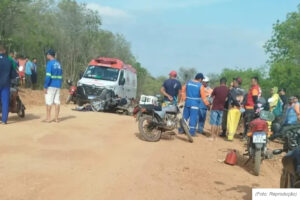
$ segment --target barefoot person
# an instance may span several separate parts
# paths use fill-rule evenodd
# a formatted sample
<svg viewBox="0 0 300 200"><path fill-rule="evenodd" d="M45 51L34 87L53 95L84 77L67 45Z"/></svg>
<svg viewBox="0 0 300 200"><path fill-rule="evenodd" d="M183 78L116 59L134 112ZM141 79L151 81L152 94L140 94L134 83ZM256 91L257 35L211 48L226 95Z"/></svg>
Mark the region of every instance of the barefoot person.
<svg viewBox="0 0 300 200"><path fill-rule="evenodd" d="M60 64L55 58L55 53L52 49L47 52L47 58L49 61L47 62L46 71L46 75L44 87L47 115L46 121L49 122L51 121L51 107L54 103L55 105L55 122L58 122L58 118L60 109L60 89L62 85L62 69Z"/></svg>

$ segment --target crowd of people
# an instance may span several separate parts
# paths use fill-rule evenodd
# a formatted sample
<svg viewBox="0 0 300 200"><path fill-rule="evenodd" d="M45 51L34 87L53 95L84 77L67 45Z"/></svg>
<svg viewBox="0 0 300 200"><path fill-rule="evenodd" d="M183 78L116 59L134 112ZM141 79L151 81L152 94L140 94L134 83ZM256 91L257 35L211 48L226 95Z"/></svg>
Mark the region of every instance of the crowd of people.
<svg viewBox="0 0 300 200"><path fill-rule="evenodd" d="M184 106L183 117L189 124L189 131L192 136L196 136L196 133L200 134L204 134L204 125L207 119L207 111L210 110L210 116L209 123L211 127L209 140L215 141L218 136L225 137L227 141L233 141L240 123L244 121L244 131L240 135L245 139L249 130L249 124L261 110L267 110L273 113L276 121L281 121L282 124L296 124L300 119L300 105L297 97L286 98L286 90L282 87L279 91L277 87L271 89L271 96L267 101L262 95L262 91L259 85L259 81L258 77L252 77L250 89L247 93L242 87L242 79L239 77L234 78L228 86L226 77L220 78L220 85L212 90L209 86L209 78L200 73L196 74L195 78L186 82L183 86L177 79L177 75L176 71L172 71L169 75L169 79L164 82L161 88L161 92L164 96L165 105L175 101ZM183 129L179 128L179 133L183 133ZM269 122L270 128L272 122Z"/></svg>
<svg viewBox="0 0 300 200"><path fill-rule="evenodd" d="M1 124L7 124L8 116L12 102L17 102L13 99L17 97L11 95L11 84L12 80L19 78L21 86L28 88L35 89L37 81L37 59L33 58L31 61L28 57L24 58L22 57L16 58L14 51L7 55L6 49L4 45L0 45L0 97L1 111L2 115ZM60 64L56 59L56 54L54 50L50 49L46 54L48 60L46 67L46 74L44 86L45 97L45 101L47 109L46 122L50 122L53 121L58 122L59 113L60 109L60 89L62 85L62 68ZM51 120L51 108L54 103L55 105L55 116L54 120Z"/></svg>

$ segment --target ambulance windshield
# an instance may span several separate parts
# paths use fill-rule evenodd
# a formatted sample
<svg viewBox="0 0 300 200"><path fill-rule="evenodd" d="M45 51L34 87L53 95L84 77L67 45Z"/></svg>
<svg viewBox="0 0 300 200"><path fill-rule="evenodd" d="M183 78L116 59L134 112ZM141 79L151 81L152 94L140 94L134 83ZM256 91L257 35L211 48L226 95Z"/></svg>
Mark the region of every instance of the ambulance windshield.
<svg viewBox="0 0 300 200"><path fill-rule="evenodd" d="M107 67L95 66L89 66L85 72L83 76L85 78L89 78L102 80L113 81L117 81L119 74L119 70L114 68Z"/></svg>

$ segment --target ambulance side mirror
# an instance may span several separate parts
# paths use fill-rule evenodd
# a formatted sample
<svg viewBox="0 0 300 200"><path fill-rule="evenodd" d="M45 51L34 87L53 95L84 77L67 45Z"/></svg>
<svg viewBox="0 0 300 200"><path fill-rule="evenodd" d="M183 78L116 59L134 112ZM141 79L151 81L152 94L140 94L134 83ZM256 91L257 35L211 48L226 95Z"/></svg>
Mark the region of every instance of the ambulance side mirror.
<svg viewBox="0 0 300 200"><path fill-rule="evenodd" d="M119 85L125 85L125 81L126 83L125 78L124 78L120 80Z"/></svg>

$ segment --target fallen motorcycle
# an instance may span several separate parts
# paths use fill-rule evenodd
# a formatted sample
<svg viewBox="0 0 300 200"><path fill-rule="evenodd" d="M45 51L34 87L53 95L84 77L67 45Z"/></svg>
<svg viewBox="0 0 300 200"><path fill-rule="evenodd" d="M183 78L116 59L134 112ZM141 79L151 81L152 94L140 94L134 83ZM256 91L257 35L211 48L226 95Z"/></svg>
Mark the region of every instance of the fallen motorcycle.
<svg viewBox="0 0 300 200"><path fill-rule="evenodd" d="M67 83L69 87L69 96L67 97L66 104L68 104L72 101L73 103L77 103L77 97L76 99L77 93L77 88L74 84L73 86L73 82L71 80L67 80Z"/></svg>
<svg viewBox="0 0 300 200"><path fill-rule="evenodd" d="M164 107L152 105L141 105L134 110L134 114L136 117L137 122L138 120L138 125L139 131L142 137L147 141L152 142L156 142L160 140L163 132L170 131L174 130L180 127L182 127L184 131L188 138L189 142L193 142L193 139L189 132L189 127L184 119L179 119L180 112L178 106L173 104Z"/></svg>
<svg viewBox="0 0 300 200"><path fill-rule="evenodd" d="M283 168L280 180L280 188L300 188L300 124L296 124L294 125L288 125L281 128L280 131L281 133L277 134L277 137L279 137L283 140L284 144L282 149L278 149L273 151L273 154L276 155L286 152L287 153L282 159Z"/></svg>
<svg viewBox="0 0 300 200"><path fill-rule="evenodd" d="M18 78L17 78L13 80L12 79L10 91L10 95L9 112L12 113L16 113L19 117L24 118L25 116L25 106L21 100L20 96L19 95L18 82ZM1 100L0 101L0 113L2 113L2 109Z"/></svg>

